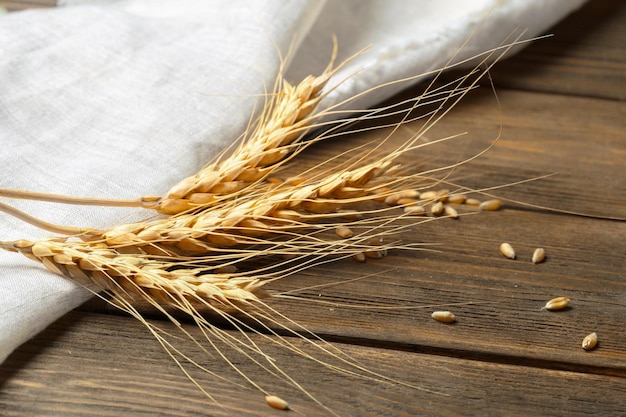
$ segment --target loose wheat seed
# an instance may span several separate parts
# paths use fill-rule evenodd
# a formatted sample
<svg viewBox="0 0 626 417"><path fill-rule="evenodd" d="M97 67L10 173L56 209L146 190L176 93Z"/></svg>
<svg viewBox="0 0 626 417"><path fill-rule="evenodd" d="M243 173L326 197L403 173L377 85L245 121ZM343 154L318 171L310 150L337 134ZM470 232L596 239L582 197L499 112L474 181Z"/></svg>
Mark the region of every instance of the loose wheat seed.
<svg viewBox="0 0 626 417"><path fill-rule="evenodd" d="M397 201L397 205L404 206L411 206L416 205L418 204L418 200L411 198L402 198Z"/></svg>
<svg viewBox="0 0 626 417"><path fill-rule="evenodd" d="M585 337L582 342L582 348L587 351L593 350L596 346L598 342L598 338L596 333L594 332Z"/></svg>
<svg viewBox="0 0 626 417"><path fill-rule="evenodd" d="M379 250L371 250L373 251L368 251L364 252L364 254L367 258L376 259L381 259L384 255L383 251Z"/></svg>
<svg viewBox="0 0 626 417"><path fill-rule="evenodd" d="M439 191L427 191L422 193L421 193L419 197L422 200L432 200L439 196Z"/></svg>
<svg viewBox="0 0 626 417"><path fill-rule="evenodd" d="M502 203L500 200L494 199L495 200L490 200L480 203L479 208L482 211L495 211L497 210L501 207Z"/></svg>
<svg viewBox="0 0 626 417"><path fill-rule="evenodd" d="M431 213L436 216L441 215L444 211L444 207L443 203L439 201L431 206Z"/></svg>
<svg viewBox="0 0 626 417"><path fill-rule="evenodd" d="M569 305L570 300L566 297L558 297L548 301L542 309L548 310L551 311L561 310L565 308Z"/></svg>
<svg viewBox="0 0 626 417"><path fill-rule="evenodd" d="M426 214L426 212L423 206L408 206L403 209L405 214L413 216L422 216Z"/></svg>
<svg viewBox="0 0 626 417"><path fill-rule="evenodd" d="M532 256L532 262L535 264L543 262L545 259L545 250L542 248L536 248Z"/></svg>
<svg viewBox="0 0 626 417"><path fill-rule="evenodd" d="M414 201L420 197L420 193L417 190L408 189L402 190L394 193L388 196L384 200L386 204L393 205L399 204L400 205L404 205L399 201L403 200L406 202L410 201Z"/></svg>
<svg viewBox="0 0 626 417"><path fill-rule="evenodd" d="M444 210L444 213L448 216L455 219L458 218L458 214L457 210L452 207L448 206L446 206Z"/></svg>
<svg viewBox="0 0 626 417"><path fill-rule="evenodd" d="M361 263L366 261L366 257L364 253L360 252L361 253L357 253L352 256L353 259L358 262L362 262Z"/></svg>
<svg viewBox="0 0 626 417"><path fill-rule="evenodd" d="M408 199L416 199L420 197L420 195L419 191L411 189L404 189L406 190L399 191L397 194L399 195L399 199L407 198Z"/></svg>
<svg viewBox="0 0 626 417"><path fill-rule="evenodd" d="M335 230L336 235L341 238L344 239L348 238L353 236L353 232L350 228L346 227L337 227Z"/></svg>
<svg viewBox="0 0 626 417"><path fill-rule="evenodd" d="M500 252L506 257L510 259L516 259L516 254L513 248L510 244L505 242L500 245Z"/></svg>
<svg viewBox="0 0 626 417"><path fill-rule="evenodd" d="M452 312L448 311L434 311L431 316L434 320L441 322L448 323L452 323L456 321L456 317L455 316Z"/></svg>
<svg viewBox="0 0 626 417"><path fill-rule="evenodd" d="M448 201L449 194L449 190L445 189L441 190L440 189L437 193L437 201L446 202Z"/></svg>
<svg viewBox="0 0 626 417"><path fill-rule="evenodd" d="M462 194L450 194L448 198L448 202L452 204L463 204L467 199L466 195Z"/></svg>
<svg viewBox="0 0 626 417"><path fill-rule="evenodd" d="M480 206L481 202L480 200L473 198L469 198L465 200L465 204L467 205L474 206Z"/></svg>
<svg viewBox="0 0 626 417"><path fill-rule="evenodd" d="M289 410L290 408L288 403L284 400L279 397L271 395L267 395L265 399L268 405L273 408L281 410Z"/></svg>
<svg viewBox="0 0 626 417"><path fill-rule="evenodd" d="M396 205L399 199L399 197L395 194L391 194L393 195L388 196L384 199L384 203L388 205Z"/></svg>

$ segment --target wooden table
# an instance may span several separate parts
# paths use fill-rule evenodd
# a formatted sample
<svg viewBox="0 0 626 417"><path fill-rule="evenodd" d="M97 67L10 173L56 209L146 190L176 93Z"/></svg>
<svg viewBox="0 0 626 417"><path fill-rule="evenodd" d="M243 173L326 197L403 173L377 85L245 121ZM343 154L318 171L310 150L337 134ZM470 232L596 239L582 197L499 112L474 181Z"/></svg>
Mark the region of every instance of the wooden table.
<svg viewBox="0 0 626 417"><path fill-rule="evenodd" d="M431 138L468 131L468 136L417 152L412 162L421 169L455 162L486 148L502 126L502 136L485 155L453 170L448 179L479 189L558 172L549 178L491 191L506 201L504 210L421 224L402 233L403 241L433 243L427 251L396 251L380 261L358 264L347 260L315 267L276 284L281 288L298 288L345 280L343 284L304 291L312 301L279 300L271 305L379 374L415 385L418 389L341 375L255 335L249 336L331 409L342 415L437 416L468 415L493 416L523 416L626 415L626 221L626 194L626 104L626 3L609 0L593 0L553 29L555 36L532 45L493 71L500 109L488 85L471 94L427 136ZM141 323L96 303L91 303L68 314L19 349L0 366L0 414L4 416L277 416L285 413L265 406L262 394L248 386L237 387L204 373L193 373L199 382L222 406L213 403L192 385ZM240 356L233 356L239 369L291 402L296 414L329 415L299 391L285 387ZM221 375L235 376L214 352L211 358L191 342L181 341L185 352L196 353L208 369ZM540 309L548 299L561 295L571 298L571 308L553 313ZM307 163L338 152L337 144L324 144L301 156ZM458 322L448 326L430 318L432 310L453 310ZM581 348L581 340L592 331L598 333L599 346L589 353ZM506 240L518 250L515 262L500 255L497 246ZM529 261L533 249L545 247L547 262L535 265ZM292 346L306 348L307 342L288 336ZM352 308L347 305L367 304L397 308ZM374 136L360 135L347 140L360 143ZM0 2L0 6L25 7L23 2ZM174 327L167 321L160 322L166 330Z"/></svg>

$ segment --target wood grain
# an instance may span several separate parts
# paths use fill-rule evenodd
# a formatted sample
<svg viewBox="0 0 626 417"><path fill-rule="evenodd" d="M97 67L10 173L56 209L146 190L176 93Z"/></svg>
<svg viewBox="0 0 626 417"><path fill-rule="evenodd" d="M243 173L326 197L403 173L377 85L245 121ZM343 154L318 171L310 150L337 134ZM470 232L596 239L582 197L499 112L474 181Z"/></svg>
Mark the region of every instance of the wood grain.
<svg viewBox="0 0 626 417"><path fill-rule="evenodd" d="M554 37L544 41L538 41L524 50L514 58L501 64L495 72L496 83L501 87L570 95L598 97L607 99L626 100L626 60L623 53L626 42L626 34L622 28L626 19L626 3L609 0L594 0L587 3L562 22L548 31Z"/></svg>
<svg viewBox="0 0 626 417"><path fill-rule="evenodd" d="M278 416L284 413L267 407L258 393L247 388L234 388L226 383L201 375L196 376L220 402L221 406L213 404L188 382L172 361L166 358L157 342L136 322L120 317L72 311L13 355L0 369L9 377L2 382L0 394L0 410L3 416L45 415L50 416L172 416ZM535 367L509 365L420 353L395 351L349 345L338 345L348 354L388 375L439 393L387 386L322 371L317 365L300 361L298 356L268 347L268 353L296 376L306 376L308 387L334 411L351 416L385 415L402 416L430 415L435 416L463 415L508 416L544 415L559 416L581 415L596 410L615 415L621 413L626 392L626 379L578 372L557 371ZM283 388L271 377L268 384L289 400L296 411L308 415L329 415L298 392ZM261 381L268 380L246 361L238 364L249 376ZM225 366L215 358L207 360L205 355L204 366L225 375ZM199 353L196 348L189 346L188 351Z"/></svg>
<svg viewBox="0 0 626 417"><path fill-rule="evenodd" d="M377 372L425 389L419 390L341 375L276 345L262 335L248 335L281 366L336 413L353 416L455 416L459 415L506 416L548 415L553 416L626 415L626 233L625 140L626 8L621 2L593 0L553 29L555 36L532 45L494 70L497 101L489 85L476 90L423 138L424 142L465 132L464 136L419 150L402 161L416 171L451 165L488 149L481 157L437 175L448 183L444 187L491 188L551 174L548 178L488 191L506 201L501 212L480 213L460 205L461 219L442 219L409 227L399 237L402 241L422 243L421 250L391 252L388 257L364 264L344 261L319 266L273 283L273 291L302 290L300 300L276 299L270 305ZM235 386L202 372L190 372L222 404L218 407L192 385L146 329L132 318L113 314L110 308L94 301L65 317L19 349L0 366L0 414L10 416L177 416L284 415L264 405L263 395L246 384L216 354L208 355L189 340L181 339L178 345L210 370L245 385ZM271 392L288 400L297 412L312 416L330 414L297 390L272 377L234 351L228 354L240 369ZM346 148L380 138L385 132L368 132L317 145L301 156L301 165L313 165ZM568 295L572 307L552 313L541 309L548 299ZM459 321L451 326L430 319L434 309L450 309ZM581 347L582 338L594 330L601 341L596 349L587 353ZM518 259L509 261L500 254L497 246L506 240L516 248ZM535 247L546 248L547 262L536 265L529 260ZM418 121L402 128L394 140L398 143L421 127ZM311 351L310 343L295 337L285 337L293 346ZM153 322L173 333L176 326L158 319ZM419 86L398 96L398 100L418 94ZM271 327L285 336L284 320ZM200 336L194 326L183 324L192 335Z"/></svg>

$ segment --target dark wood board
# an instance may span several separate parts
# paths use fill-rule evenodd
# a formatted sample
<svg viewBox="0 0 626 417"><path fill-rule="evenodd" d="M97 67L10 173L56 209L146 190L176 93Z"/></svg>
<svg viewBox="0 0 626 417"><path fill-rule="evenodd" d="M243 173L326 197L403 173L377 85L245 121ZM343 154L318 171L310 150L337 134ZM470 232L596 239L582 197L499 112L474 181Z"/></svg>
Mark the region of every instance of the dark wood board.
<svg viewBox="0 0 626 417"><path fill-rule="evenodd" d="M269 380L285 398L289 398L295 412L286 412L271 409L264 404L262 395L250 389L232 387L211 377L197 375L199 381L209 388L223 406L216 406L188 382L172 361L167 359L157 342L145 332L140 323L120 317L82 312L71 312L12 355L0 368L0 410L3 416L173 416L238 416L325 415L330 415L296 391L283 388ZM589 415L598 412L603 415L621 415L626 405L626 379L578 372L555 371L538 367L509 365L428 354L394 351L350 345L337 345L353 357L388 375L436 392L432 393L340 376L313 364L300 361L298 357L270 347L266 351L297 377L304 377L307 387L335 411L345 416L387 415L400 416L430 415L435 416L473 415L490 416L548 415L553 416ZM251 377L260 382L268 379L246 361L239 365ZM213 371L228 375L224 365L216 357L203 362Z"/></svg>

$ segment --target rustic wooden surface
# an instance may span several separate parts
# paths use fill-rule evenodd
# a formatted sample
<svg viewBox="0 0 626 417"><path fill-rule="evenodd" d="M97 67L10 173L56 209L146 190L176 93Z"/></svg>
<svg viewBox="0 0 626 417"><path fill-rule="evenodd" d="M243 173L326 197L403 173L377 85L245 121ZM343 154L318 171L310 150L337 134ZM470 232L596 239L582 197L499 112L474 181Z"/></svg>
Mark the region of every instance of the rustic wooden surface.
<svg viewBox="0 0 626 417"><path fill-rule="evenodd" d="M341 415L446 416L460 415L525 416L626 415L626 222L615 219L626 218L626 134L626 4L609 0L593 0L553 29L554 37L532 45L493 71L500 107L488 87L473 93L427 136L431 138L468 131L468 136L419 151L413 162L419 169L453 163L488 147L502 124L502 134L495 147L478 159L455 169L449 178L468 187L484 188L554 173L550 178L492 191L508 201L504 210L421 224L406 231L403 240L430 243L428 251L394 252L382 260L361 264L345 261L320 266L277 283L284 290L361 277L367 278L302 292L314 301L279 300L271 305L380 374L421 387L416 389L340 375L251 335L285 370L296 377L318 398ZM275 416L285 412L267 408L259 391L230 385L204 373L193 374L221 405L215 405L191 384L139 321L113 313L95 302L67 315L18 350L0 368L0 414L8 416L241 416ZM329 414L296 390L285 387L234 353L237 367L290 401L297 412L312 416ZM185 351L198 356L211 371L235 378L216 355L208 359L194 344L182 342ZM310 163L336 152L341 145L326 143L301 156ZM554 313L540 309L548 299L568 295L572 308ZM453 309L459 321L445 326L429 318L434 309ZM594 330L601 339L598 348L588 353L579 347L583 337ZM499 254L498 245L507 240L518 250L518 260L510 261ZM548 257L544 264L533 265L529 259L535 247L545 247ZM412 308L399 309L356 309L345 304L369 304ZM373 138L363 134L348 140L356 144ZM292 337L293 345L307 349L307 343ZM174 326L164 321L158 324L173 331ZM15 8L19 2L0 2ZM562 211L588 214L577 217Z"/></svg>

